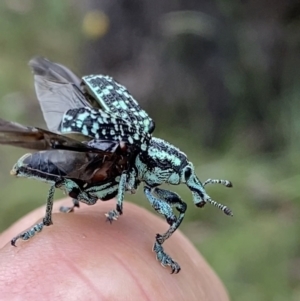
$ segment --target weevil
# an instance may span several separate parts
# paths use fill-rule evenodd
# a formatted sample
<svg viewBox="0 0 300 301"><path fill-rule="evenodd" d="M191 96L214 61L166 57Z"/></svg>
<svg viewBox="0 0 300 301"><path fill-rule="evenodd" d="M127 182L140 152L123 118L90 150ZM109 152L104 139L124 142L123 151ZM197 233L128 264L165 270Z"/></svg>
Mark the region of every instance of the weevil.
<svg viewBox="0 0 300 301"><path fill-rule="evenodd" d="M12 241L13 246L18 239L27 240L52 223L51 219L54 189L59 188L64 189L73 199L73 207L62 208L63 212L73 211L74 207L79 207L79 201L91 205L95 204L98 199L106 200L116 197L116 207L106 214L108 221L116 220L123 212L123 200L125 192L134 193L143 184L144 194L156 212L163 215L169 225L169 229L164 234L156 234L153 250L158 261L164 266L169 266L172 273L178 273L181 268L164 250L163 243L177 230L184 218L187 206L177 193L158 187L165 183L173 185L186 184L193 196L193 203L200 208L209 203L219 208L227 215L232 216L232 211L226 206L213 201L204 189L207 184L221 184L227 187L232 187L232 183L227 180L209 179L202 183L197 176L193 165L188 159L186 154L170 143L152 135L155 125L153 121L132 96L127 89L111 77L102 75L93 75L85 76L80 79L66 67L37 56L29 62L34 74L35 87L38 99L49 131L33 127L28 127L2 120L0 124L0 143L40 150L39 152L28 154L19 159L13 168L12 173L19 177L33 178L51 184L47 200L46 213L43 221L15 237ZM174 208L179 212L176 216Z"/></svg>

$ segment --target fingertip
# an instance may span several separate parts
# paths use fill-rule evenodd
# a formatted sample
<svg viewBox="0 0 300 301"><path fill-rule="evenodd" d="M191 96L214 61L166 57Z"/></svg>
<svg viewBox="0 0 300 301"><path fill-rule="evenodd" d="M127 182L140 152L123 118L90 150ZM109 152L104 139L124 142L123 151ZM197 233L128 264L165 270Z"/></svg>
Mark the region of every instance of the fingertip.
<svg viewBox="0 0 300 301"><path fill-rule="evenodd" d="M59 290L64 298L68 299L71 294L82 300L89 294L100 299L127 300L219 300L228 300L226 293L219 279L192 245L187 238L178 231L163 245L167 253L179 262L182 270L177 274L170 275L170 268L163 269L155 259L155 254L151 251L155 238L155 234L165 232L167 228L165 221L150 213L144 209L129 203L124 204L124 214L116 221L111 224L107 223L105 215L111 208L112 201L91 206L84 206L72 213L67 214L61 213L53 214L53 226L48 227L27 242L18 241L15 249L8 243L3 249L0 258L0 278L4 279L0 285L0 293L12 285L17 293L24 292L25 282L35 284L35 295L31 293L30 289L25 289L27 295L34 301L37 294L54 298L54 292ZM15 225L6 233L11 235L7 241L20 232L30 226L43 216L43 210L38 210L30 214ZM69 202L64 200L55 204L56 209Z"/></svg>

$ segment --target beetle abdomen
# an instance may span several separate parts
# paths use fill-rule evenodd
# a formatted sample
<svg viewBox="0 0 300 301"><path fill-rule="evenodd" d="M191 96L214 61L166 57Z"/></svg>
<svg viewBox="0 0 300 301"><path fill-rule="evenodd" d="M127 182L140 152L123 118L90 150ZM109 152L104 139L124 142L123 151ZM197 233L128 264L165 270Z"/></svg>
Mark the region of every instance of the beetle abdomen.
<svg viewBox="0 0 300 301"><path fill-rule="evenodd" d="M11 171L11 175L15 175L18 177L22 177L33 178L45 182L50 183L54 183L60 178L65 175L66 175L64 171L59 168L50 160L49 161L49 156L47 156L49 152L38 152L32 154L28 153L21 157L13 167Z"/></svg>

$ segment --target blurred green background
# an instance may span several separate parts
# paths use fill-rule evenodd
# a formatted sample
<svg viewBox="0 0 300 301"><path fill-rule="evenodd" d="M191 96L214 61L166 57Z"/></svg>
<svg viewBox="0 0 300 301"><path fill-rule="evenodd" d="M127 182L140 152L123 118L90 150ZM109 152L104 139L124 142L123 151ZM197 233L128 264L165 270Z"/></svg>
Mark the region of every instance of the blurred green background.
<svg viewBox="0 0 300 301"><path fill-rule="evenodd" d="M157 0L63 1L7 0L0 2L0 116L29 125L45 126L33 87L33 79L27 64L32 56L41 55L66 65L79 74L100 73L109 74L125 85L156 122L156 136L167 139L186 152L194 163L200 179L215 178L230 179L235 185L231 190L212 186L207 188L208 193L216 200L229 206L234 211L234 217L230 218L208 205L203 209L194 208L190 192L184 187L173 187L189 204L186 218L180 229L190 238L223 280L233 300L245 301L280 300L300 300L300 191L298 186L300 182L300 84L300 2L295 0L269 1L191 0L177 1ZM27 212L44 204L48 187L44 184L24 179L15 179L9 176L10 168L25 151L7 147L0 147L0 188L1 192L0 213L0 231L4 229ZM147 207L147 201L140 193L127 198ZM58 191L57 198L63 195Z"/></svg>

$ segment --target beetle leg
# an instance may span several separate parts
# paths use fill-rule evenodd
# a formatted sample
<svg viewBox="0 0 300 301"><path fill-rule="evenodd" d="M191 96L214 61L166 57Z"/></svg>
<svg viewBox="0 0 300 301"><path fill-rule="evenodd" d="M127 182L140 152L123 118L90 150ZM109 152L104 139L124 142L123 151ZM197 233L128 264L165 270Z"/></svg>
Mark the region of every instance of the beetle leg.
<svg viewBox="0 0 300 301"><path fill-rule="evenodd" d="M88 205L93 205L97 202L98 198L95 196L93 196L86 192L84 191L82 191L78 194L77 199L80 201Z"/></svg>
<svg viewBox="0 0 300 301"><path fill-rule="evenodd" d="M186 205L181 199L178 194L170 191L157 188L155 187L151 193L151 188L146 186L144 188L144 192L150 203L153 208L159 213L165 216L166 220L170 226L168 230L163 234L156 234L156 241L154 245L153 250L156 254L157 260L164 266L170 266L172 270L172 273L178 273L180 270L180 266L169 255L164 252L162 245L165 241L167 239L174 233L181 223L184 217L186 209ZM175 207L179 212L178 219L173 212L172 207ZM153 191L159 198L155 197L152 193Z"/></svg>
<svg viewBox="0 0 300 301"><path fill-rule="evenodd" d="M123 206L124 194L126 189L127 181L127 175L124 171L121 175L118 187L117 200L117 202L116 209L114 209L105 214L105 215L110 223L112 223L113 220L117 220L120 215L122 215L123 211Z"/></svg>
<svg viewBox="0 0 300 301"><path fill-rule="evenodd" d="M80 201L87 204L88 205L93 205L97 202L98 198L94 196L92 196L87 192L81 189L77 183L70 179L61 179L55 183L55 187L65 190L68 195L73 198L73 206L69 207L65 207L65 206L60 207L60 212L66 213L73 212L75 207L79 208L79 201Z"/></svg>
<svg viewBox="0 0 300 301"><path fill-rule="evenodd" d="M42 222L35 224L33 227L26 231L18 235L11 240L11 245L15 246L17 240L20 239L24 240L28 240L36 234L36 233L41 232L44 226L50 226L52 223L52 218L53 198L55 190L55 185L52 185L49 190L47 199L46 208L46 212Z"/></svg>
<svg viewBox="0 0 300 301"><path fill-rule="evenodd" d="M117 202L116 211L121 215L123 212L123 205L124 195L126 188L127 178L128 178L126 173L124 171L121 175L119 184L117 198Z"/></svg>
<svg viewBox="0 0 300 301"><path fill-rule="evenodd" d="M175 207L176 209L179 213L178 217L175 222L171 223L167 222L170 224L170 228L167 231L167 232L162 235L158 234L156 238L159 243L161 244L173 234L177 229L180 225L184 218L187 207L186 203L182 201L182 200L179 195L174 192L173 192L155 187L153 191L160 199L164 201L172 207Z"/></svg>
<svg viewBox="0 0 300 301"><path fill-rule="evenodd" d="M126 191L127 191L132 194L135 194L138 186L139 185L139 181L137 179L137 174L134 168L133 168L129 171L128 176L128 177L126 185Z"/></svg>

